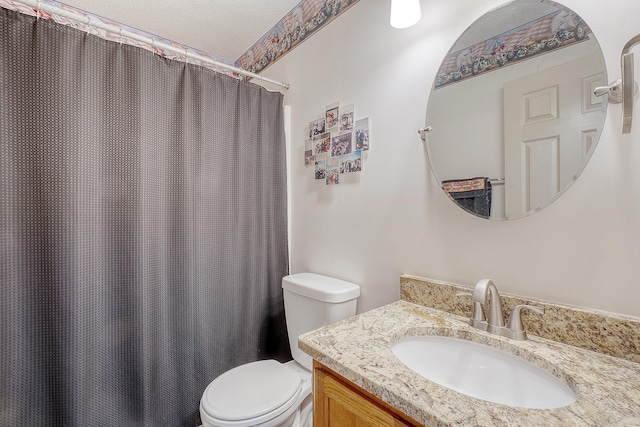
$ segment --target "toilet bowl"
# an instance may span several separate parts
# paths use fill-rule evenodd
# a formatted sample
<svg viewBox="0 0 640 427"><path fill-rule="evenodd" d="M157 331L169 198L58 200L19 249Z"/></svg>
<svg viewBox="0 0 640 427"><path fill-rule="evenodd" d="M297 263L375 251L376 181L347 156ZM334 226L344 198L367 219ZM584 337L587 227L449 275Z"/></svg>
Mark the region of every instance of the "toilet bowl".
<svg viewBox="0 0 640 427"><path fill-rule="evenodd" d="M274 360L263 360L242 365L224 373L209 384L203 395L200 405L200 411L203 427L246 427L250 426L271 427L311 427L311 373L294 361L283 364Z"/></svg>
<svg viewBox="0 0 640 427"><path fill-rule="evenodd" d="M336 279L311 273L300 273L284 277L282 283L284 295L285 315L291 349L294 360L283 364L275 360L264 360L245 364L227 371L210 383L203 394L200 404L200 413L203 427L312 427L312 399L311 358L297 348L297 339L300 334L331 324L355 314L359 289L357 285Z"/></svg>

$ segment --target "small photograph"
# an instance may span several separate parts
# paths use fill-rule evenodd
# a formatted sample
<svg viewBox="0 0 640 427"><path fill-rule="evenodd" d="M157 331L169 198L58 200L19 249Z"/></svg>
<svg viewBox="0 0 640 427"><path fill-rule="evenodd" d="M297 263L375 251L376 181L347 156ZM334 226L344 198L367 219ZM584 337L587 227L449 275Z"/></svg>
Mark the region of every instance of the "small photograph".
<svg viewBox="0 0 640 427"><path fill-rule="evenodd" d="M316 136L325 133L325 118L323 118L310 122L309 127L309 138L312 139Z"/></svg>
<svg viewBox="0 0 640 427"><path fill-rule="evenodd" d="M342 108L340 112L340 117L339 130L341 133L346 132L352 132L354 123L354 108L353 104L351 104Z"/></svg>
<svg viewBox="0 0 640 427"><path fill-rule="evenodd" d="M331 133L327 132L320 135L315 136L313 139L313 147L312 145L313 154L318 154L329 153L331 146Z"/></svg>
<svg viewBox="0 0 640 427"><path fill-rule="evenodd" d="M314 164L313 142L314 141L308 140L305 143L304 157L305 159L305 166L308 166Z"/></svg>
<svg viewBox="0 0 640 427"><path fill-rule="evenodd" d="M335 185L339 184L340 175L339 172L339 165L340 163L339 158L328 158L326 165L326 185Z"/></svg>
<svg viewBox="0 0 640 427"><path fill-rule="evenodd" d="M369 150L369 119L368 117L356 121L355 128L355 140L356 150L360 150L365 151Z"/></svg>
<svg viewBox="0 0 640 427"><path fill-rule="evenodd" d="M316 156L315 159L315 179L317 180L321 180L325 179L326 173L326 156Z"/></svg>
<svg viewBox="0 0 640 427"><path fill-rule="evenodd" d="M326 108L326 112L325 116L326 122L326 128L327 130L331 129L335 127L339 124L339 107L337 103Z"/></svg>
<svg viewBox="0 0 640 427"><path fill-rule="evenodd" d="M344 134L338 135L332 138L331 147L331 156L334 157L350 153L352 152L352 133L346 133Z"/></svg>
<svg viewBox="0 0 640 427"><path fill-rule="evenodd" d="M339 157L340 163L340 173L342 174L358 172L362 172L362 160L361 151L357 150L349 154L342 155Z"/></svg>

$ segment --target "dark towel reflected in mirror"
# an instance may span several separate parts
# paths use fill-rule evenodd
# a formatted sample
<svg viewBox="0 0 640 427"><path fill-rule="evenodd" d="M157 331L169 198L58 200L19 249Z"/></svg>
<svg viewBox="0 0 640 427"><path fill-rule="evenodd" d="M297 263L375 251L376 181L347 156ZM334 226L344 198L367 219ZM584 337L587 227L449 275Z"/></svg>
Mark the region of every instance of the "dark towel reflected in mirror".
<svg viewBox="0 0 640 427"><path fill-rule="evenodd" d="M448 194L451 199L468 212L486 219L490 218L491 210L491 201L492 185L488 177L476 177L470 179L452 180L442 181L442 189Z"/></svg>

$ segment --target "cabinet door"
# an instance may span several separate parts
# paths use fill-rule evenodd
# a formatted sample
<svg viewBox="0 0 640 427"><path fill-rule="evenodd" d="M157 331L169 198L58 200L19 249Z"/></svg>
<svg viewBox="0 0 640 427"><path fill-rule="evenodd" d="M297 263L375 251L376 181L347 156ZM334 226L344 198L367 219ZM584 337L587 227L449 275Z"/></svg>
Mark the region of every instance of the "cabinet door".
<svg viewBox="0 0 640 427"><path fill-rule="evenodd" d="M314 408L313 415L314 427L404 427L409 425L400 420L341 381L322 370L314 369Z"/></svg>

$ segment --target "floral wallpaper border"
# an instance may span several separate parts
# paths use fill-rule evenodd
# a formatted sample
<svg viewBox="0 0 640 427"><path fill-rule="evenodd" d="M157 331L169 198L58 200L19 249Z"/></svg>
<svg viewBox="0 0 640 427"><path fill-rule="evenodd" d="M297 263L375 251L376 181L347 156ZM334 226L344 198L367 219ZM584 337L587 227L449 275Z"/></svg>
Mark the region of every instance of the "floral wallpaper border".
<svg viewBox="0 0 640 427"><path fill-rule="evenodd" d="M489 39L458 51L448 53L441 65L434 83L436 89L485 73L497 70L525 59L550 53L561 47L566 47L589 39L591 30L578 14L555 2L548 0L541 0L558 8L558 10L528 23L499 34Z"/></svg>
<svg viewBox="0 0 640 427"><path fill-rule="evenodd" d="M235 62L235 66L258 74L301 43L316 31L325 26L360 1L358 0L302 0L270 30L242 55Z"/></svg>

